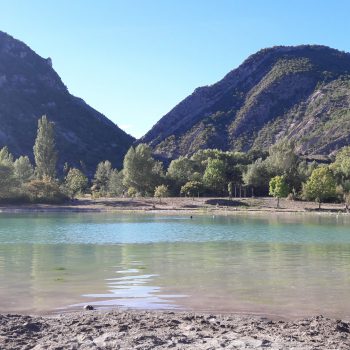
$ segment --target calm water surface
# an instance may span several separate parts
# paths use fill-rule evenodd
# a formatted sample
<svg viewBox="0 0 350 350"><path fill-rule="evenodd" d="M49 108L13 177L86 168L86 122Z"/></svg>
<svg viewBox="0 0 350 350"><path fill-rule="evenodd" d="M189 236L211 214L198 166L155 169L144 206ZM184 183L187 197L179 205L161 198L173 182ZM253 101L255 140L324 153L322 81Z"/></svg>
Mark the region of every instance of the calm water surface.
<svg viewBox="0 0 350 350"><path fill-rule="evenodd" d="M195 216L192 220L187 216L171 216L146 214L78 213L2 214L0 216L0 312L26 312L30 313L57 312L79 308L88 303L100 308L118 307L168 309L189 309L202 311L258 313L283 315L289 317L322 314L335 317L350 318L350 218L346 216L326 216L291 214L287 215L245 216Z"/></svg>

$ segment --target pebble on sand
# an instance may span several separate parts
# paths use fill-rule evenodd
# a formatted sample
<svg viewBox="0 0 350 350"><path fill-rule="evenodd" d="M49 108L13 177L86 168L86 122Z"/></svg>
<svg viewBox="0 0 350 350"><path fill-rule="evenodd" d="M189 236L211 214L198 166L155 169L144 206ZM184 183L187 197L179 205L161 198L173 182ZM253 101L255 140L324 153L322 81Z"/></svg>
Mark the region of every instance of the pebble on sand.
<svg viewBox="0 0 350 350"><path fill-rule="evenodd" d="M84 310L94 310L94 307L91 305L85 305L84 308Z"/></svg>

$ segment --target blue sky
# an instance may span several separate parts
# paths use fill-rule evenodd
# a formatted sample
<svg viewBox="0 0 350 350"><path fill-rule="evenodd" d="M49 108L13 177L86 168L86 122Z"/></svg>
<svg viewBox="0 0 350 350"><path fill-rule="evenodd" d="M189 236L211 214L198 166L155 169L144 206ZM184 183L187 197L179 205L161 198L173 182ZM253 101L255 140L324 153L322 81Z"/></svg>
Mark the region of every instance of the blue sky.
<svg viewBox="0 0 350 350"><path fill-rule="evenodd" d="M215 0L211 1L199 0L101 0L97 1L89 0L29 0L0 0L0 29L25 42L42 57L52 57L54 67L72 94L80 97L134 136L140 137L165 114L198 86L209 85L220 79L251 54L262 48L277 45L322 44L350 52L350 23L349 19L350 1L334 0L288 0L248 0L242 1Z"/></svg>

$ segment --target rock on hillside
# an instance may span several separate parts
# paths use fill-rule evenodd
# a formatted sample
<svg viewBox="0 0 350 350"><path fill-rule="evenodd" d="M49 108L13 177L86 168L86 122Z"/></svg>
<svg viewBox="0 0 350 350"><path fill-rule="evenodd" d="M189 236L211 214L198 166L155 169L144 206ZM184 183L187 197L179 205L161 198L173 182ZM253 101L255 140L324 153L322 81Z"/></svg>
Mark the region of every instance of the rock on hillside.
<svg viewBox="0 0 350 350"><path fill-rule="evenodd" d="M78 166L82 160L85 164L87 171L91 174L99 161L109 159L116 166L121 166L124 155L134 140L131 136L125 133L103 115L88 105L83 100L71 95L52 66L51 58L45 59L39 56L25 44L0 31L0 147L7 145L16 157L23 154L33 157L33 146L36 134L38 118L45 114L55 124L57 147L59 151L59 165L62 169L64 162Z"/></svg>
<svg viewBox="0 0 350 350"><path fill-rule="evenodd" d="M198 88L161 119L140 141L150 144L158 156L169 159L192 153L203 148L218 148L224 150L237 150L266 149L280 139L285 137L296 141L299 153L312 155L319 154L327 155L350 143L350 54L323 46L308 46L286 47L280 46L262 50L251 56L241 65L229 73L220 81L213 85Z"/></svg>

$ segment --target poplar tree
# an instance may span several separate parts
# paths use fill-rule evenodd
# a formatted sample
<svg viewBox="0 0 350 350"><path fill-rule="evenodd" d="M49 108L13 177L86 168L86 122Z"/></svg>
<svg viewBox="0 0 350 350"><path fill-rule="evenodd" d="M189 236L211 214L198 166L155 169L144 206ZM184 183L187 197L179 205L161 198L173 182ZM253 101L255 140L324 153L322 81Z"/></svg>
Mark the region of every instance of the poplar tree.
<svg viewBox="0 0 350 350"><path fill-rule="evenodd" d="M40 179L47 178L54 179L56 175L57 152L55 148L54 129L54 123L49 121L45 115L38 121L38 126L37 135L34 147L34 154L36 166L36 176Z"/></svg>
<svg viewBox="0 0 350 350"><path fill-rule="evenodd" d="M114 168L111 172L108 183L108 191L109 195L114 196L118 196L123 195L126 189L124 185L123 184L123 177L124 179L123 171L119 171L119 172L115 169Z"/></svg>
<svg viewBox="0 0 350 350"><path fill-rule="evenodd" d="M18 185L18 183L15 177L14 170L14 166L13 157L6 146L0 149L0 199L9 198L13 195Z"/></svg>
<svg viewBox="0 0 350 350"><path fill-rule="evenodd" d="M109 182L112 171L113 171L111 162L106 160L99 163L98 165L95 173L93 182L96 186L101 195L107 195Z"/></svg>

